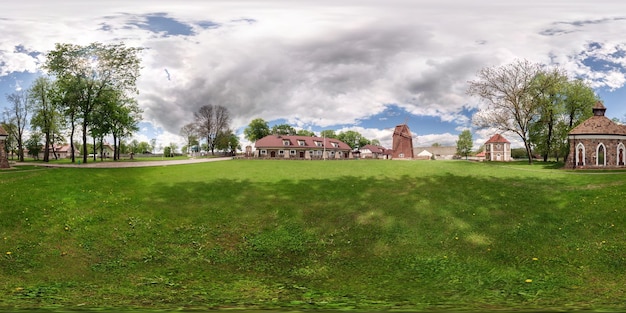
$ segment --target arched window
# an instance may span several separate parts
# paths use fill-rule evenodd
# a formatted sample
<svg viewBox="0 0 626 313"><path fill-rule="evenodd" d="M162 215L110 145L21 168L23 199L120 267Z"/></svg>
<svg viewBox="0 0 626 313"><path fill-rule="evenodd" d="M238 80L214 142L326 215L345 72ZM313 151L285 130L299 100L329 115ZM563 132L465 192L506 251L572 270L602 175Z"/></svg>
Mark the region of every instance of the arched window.
<svg viewBox="0 0 626 313"><path fill-rule="evenodd" d="M599 166L606 166L606 149L603 143L600 143L597 147L596 154L597 158L596 159L596 165Z"/></svg>
<svg viewBox="0 0 626 313"><path fill-rule="evenodd" d="M620 166L624 166L626 162L626 156L625 154L626 148L623 143L620 143L617 148L617 165Z"/></svg>
<svg viewBox="0 0 626 313"><path fill-rule="evenodd" d="M583 144L581 143L579 143L576 147L576 151L575 158L577 167L578 166L584 166L585 164L585 148Z"/></svg>

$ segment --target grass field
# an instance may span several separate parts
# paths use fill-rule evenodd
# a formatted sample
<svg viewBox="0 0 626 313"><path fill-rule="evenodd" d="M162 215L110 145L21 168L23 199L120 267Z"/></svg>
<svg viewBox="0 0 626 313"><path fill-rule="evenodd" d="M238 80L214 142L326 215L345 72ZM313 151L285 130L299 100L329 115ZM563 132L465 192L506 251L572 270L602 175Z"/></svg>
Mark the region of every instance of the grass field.
<svg viewBox="0 0 626 313"><path fill-rule="evenodd" d="M478 311L551 309L556 310L624 310L626 295L626 172L571 172L548 165L477 163L461 161L282 161L234 160L165 167L106 169L74 168L50 169L28 166L0 172L0 309L38 308L53 309L139 308L146 309L216 309L225 308L449 311L465 309Z"/></svg>

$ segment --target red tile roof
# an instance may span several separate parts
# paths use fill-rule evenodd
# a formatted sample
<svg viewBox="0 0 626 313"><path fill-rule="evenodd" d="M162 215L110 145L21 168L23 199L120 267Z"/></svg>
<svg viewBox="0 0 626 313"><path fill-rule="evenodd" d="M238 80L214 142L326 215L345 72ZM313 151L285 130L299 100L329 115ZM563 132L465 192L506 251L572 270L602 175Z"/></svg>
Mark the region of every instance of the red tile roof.
<svg viewBox="0 0 626 313"><path fill-rule="evenodd" d="M510 143L508 140L499 134L496 134L490 138L485 144L490 143Z"/></svg>
<svg viewBox="0 0 626 313"><path fill-rule="evenodd" d="M0 135L3 135L8 136L8 134L2 126L0 126Z"/></svg>
<svg viewBox="0 0 626 313"><path fill-rule="evenodd" d="M314 137L306 136L271 135L270 135L256 141L255 148L286 148L293 149L295 148L322 149L325 145L326 149L343 150L351 150L350 146L343 142L333 138ZM320 142L324 143L323 146L318 146L315 142ZM289 145L284 144L285 140L289 141ZM300 141L304 143L304 145L300 145ZM336 148L334 144L336 144Z"/></svg>

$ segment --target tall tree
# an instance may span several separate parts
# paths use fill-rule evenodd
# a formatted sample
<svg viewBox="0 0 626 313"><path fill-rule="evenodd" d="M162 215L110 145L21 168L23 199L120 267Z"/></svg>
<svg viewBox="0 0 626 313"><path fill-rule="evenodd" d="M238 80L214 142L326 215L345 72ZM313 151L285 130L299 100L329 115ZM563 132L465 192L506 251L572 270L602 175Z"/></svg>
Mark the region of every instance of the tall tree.
<svg viewBox="0 0 626 313"><path fill-rule="evenodd" d="M370 142L370 141L359 133L359 132L354 131L350 130L349 131L341 132L337 135L336 139L337 139L347 144L353 149L359 148L364 146L371 143Z"/></svg>
<svg viewBox="0 0 626 313"><path fill-rule="evenodd" d="M470 130L464 130L459 134L459 138L456 142L456 151L457 155L461 156L465 156L466 160L471 151L473 146L473 139Z"/></svg>
<svg viewBox="0 0 626 313"><path fill-rule="evenodd" d="M270 130L269 126L267 122L261 118L257 118L252 120L248 126L244 130L244 136L248 141L254 142L270 134Z"/></svg>
<svg viewBox="0 0 626 313"><path fill-rule="evenodd" d="M213 156L216 144L215 140L219 132L228 129L230 121L230 116L228 111L225 107L218 105L205 105L200 108L198 112L194 113L199 134L207 139L207 144L211 152Z"/></svg>
<svg viewBox="0 0 626 313"><path fill-rule="evenodd" d="M539 73L533 82L532 89L533 96L538 105L538 115L529 128L529 137L535 148L534 150L543 156L544 162L548 160L548 156L554 152L557 144L556 129L559 117L563 110L564 95L563 94L564 86L567 82L567 76L559 68Z"/></svg>
<svg viewBox="0 0 626 313"><path fill-rule="evenodd" d="M239 140L235 133L232 130L228 129L220 132L217 137L216 144L216 148L227 153L231 155L235 155L237 150L239 147Z"/></svg>
<svg viewBox="0 0 626 313"><path fill-rule="evenodd" d="M12 138L16 140L17 146L18 159L22 162L24 161L24 135L26 127L28 123L28 114L30 110L30 103L27 92L23 90L20 90L7 95L7 100L10 106L6 108L4 113L8 124L11 124L15 126L6 130Z"/></svg>
<svg viewBox="0 0 626 313"><path fill-rule="evenodd" d="M128 47L123 44L109 44L93 43L86 46L67 44L56 44L55 49L49 52L45 61L44 68L61 82L65 92L71 93L64 100L73 102L66 105L75 109L75 113L81 124L83 147L83 162L87 163L87 135L92 127L100 120L94 114L98 106L108 102L104 99L110 96L110 92L118 92L129 96L137 93L136 82L139 75L140 61L138 54L141 49Z"/></svg>
<svg viewBox="0 0 626 313"><path fill-rule="evenodd" d="M54 147L54 136L59 130L60 113L55 101L53 101L54 87L54 83L48 78L43 76L36 79L29 90L29 97L31 101L33 115L31 121L31 125L38 129L42 133L44 138L43 161L48 163L51 145Z"/></svg>
<svg viewBox="0 0 626 313"><path fill-rule="evenodd" d="M277 124L279 125L274 125L272 128L271 133L275 135L296 135L297 132L296 132L295 128L290 125L286 124Z"/></svg>
<svg viewBox="0 0 626 313"><path fill-rule="evenodd" d="M529 136L530 125L537 117L539 103L533 93L533 84L536 78L542 71L540 65L532 63L526 60L518 60L504 66L484 68L478 72L477 79L469 82L468 94L479 97L486 102L487 107L478 111L473 117L473 123L477 126L483 128L493 127L505 132L511 132L517 134L523 142L528 155L528 163L532 164L531 142Z"/></svg>
<svg viewBox="0 0 626 313"><path fill-rule="evenodd" d="M197 141L197 133L198 133L197 129L196 124L193 123L189 123L180 128L180 134L184 139L186 143L185 146L187 151L185 152L189 153L189 148L191 148L192 144L193 141Z"/></svg>
<svg viewBox="0 0 626 313"><path fill-rule="evenodd" d="M335 130L324 130L320 132L320 137L331 138L337 138L337 134L336 134Z"/></svg>
<svg viewBox="0 0 626 313"><path fill-rule="evenodd" d="M299 130L297 130L296 135L300 136L304 136L311 137L315 136L315 133L309 130L301 129Z"/></svg>

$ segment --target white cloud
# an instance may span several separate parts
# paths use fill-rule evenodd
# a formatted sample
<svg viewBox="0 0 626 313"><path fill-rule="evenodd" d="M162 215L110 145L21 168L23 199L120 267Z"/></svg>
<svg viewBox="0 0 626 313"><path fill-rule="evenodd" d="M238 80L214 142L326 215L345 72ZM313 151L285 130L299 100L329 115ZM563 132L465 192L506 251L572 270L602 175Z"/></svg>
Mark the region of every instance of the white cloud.
<svg viewBox="0 0 626 313"><path fill-rule="evenodd" d="M244 127L254 118L260 117L269 120L282 118L299 127L353 124L383 111L388 104L395 104L413 114L434 116L463 125L468 125L469 118L461 113L463 109L480 107L482 103L465 95L467 84L482 67L500 65L523 57L534 62L555 62L572 74L593 81L596 87L619 89L626 83L623 34L626 30L626 19L618 14L626 10L626 3L618 1L569 1L562 4L537 0L493 5L492 1L461 2L449 0L407 1L304 1L215 1L200 4L196 1L67 1L62 5L49 1L26 0L3 6L0 18L0 76L17 71L35 72L43 57L27 54L32 51L47 52L58 42L85 44L93 41L112 42L124 41L127 45L144 47L139 100L145 120L165 130L162 140L164 145L177 138L179 128L193 119L193 113L204 104L224 105L230 110L234 128ZM146 25L155 13L194 32L186 35L151 31ZM365 127L360 133L371 139L379 139L383 145L391 146L390 130ZM457 134L445 133L419 136L419 143L455 142ZM617 65L614 69L599 70L590 66L584 60L601 60ZM206 27L208 20L218 26ZM20 44L26 52L15 51Z"/></svg>

